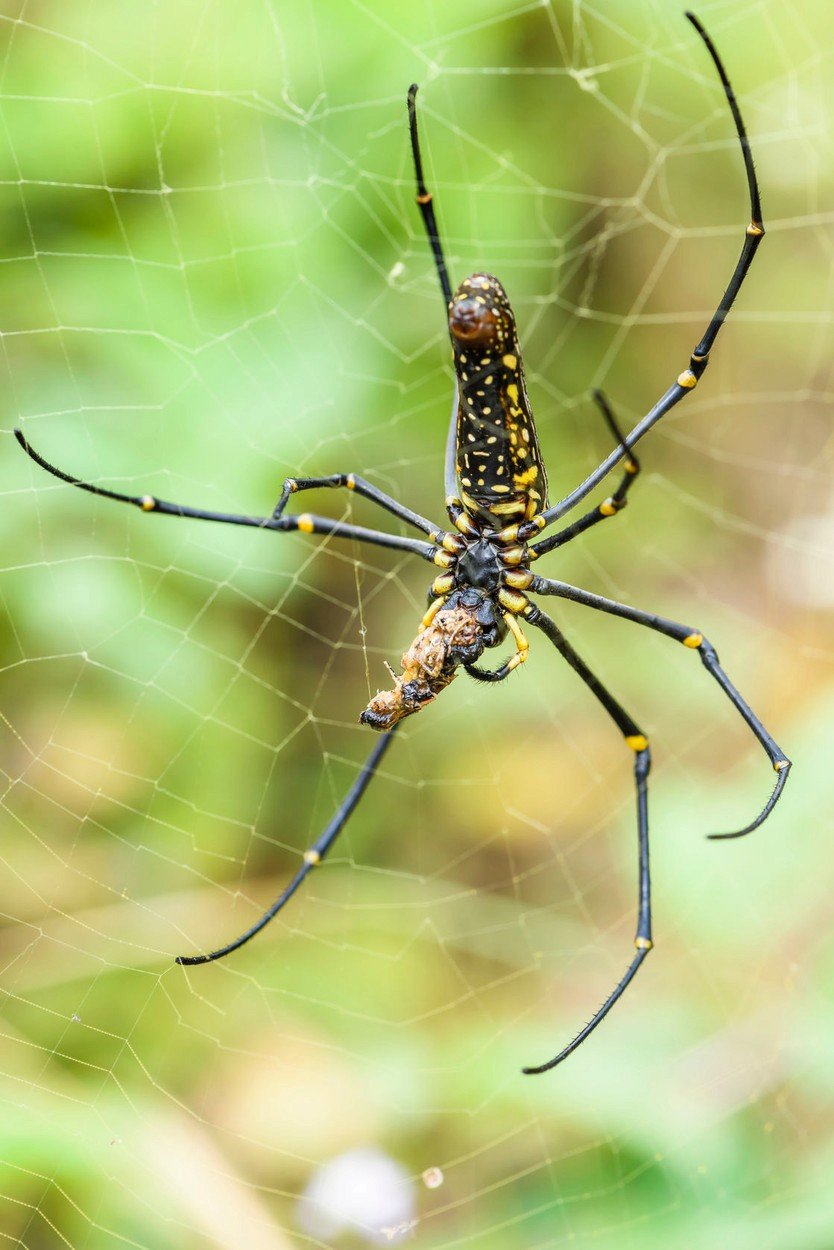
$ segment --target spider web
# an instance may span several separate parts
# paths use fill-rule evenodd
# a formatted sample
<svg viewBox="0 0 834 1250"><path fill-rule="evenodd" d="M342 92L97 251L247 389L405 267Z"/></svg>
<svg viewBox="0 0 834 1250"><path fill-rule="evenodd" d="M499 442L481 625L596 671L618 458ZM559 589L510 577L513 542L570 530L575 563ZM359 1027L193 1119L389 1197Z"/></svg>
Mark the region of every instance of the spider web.
<svg viewBox="0 0 834 1250"><path fill-rule="evenodd" d="M329 861L262 936L228 962L185 971L171 957L214 947L251 924L298 866L374 743L356 717L414 635L431 573L420 561L368 547L146 516L60 485L25 460L9 435L16 424L52 462L113 488L231 512L271 510L284 476L354 470L442 522L442 454L451 390L443 312L413 196L403 97L409 81L420 81L424 149L453 275L494 270L513 298L552 491L566 492L609 450L588 390L601 386L630 426L684 365L732 269L746 221L741 164L725 102L703 49L675 5L492 1L474 6L204 0L1 2L3 222L0 275L6 440L3 444L3 870L0 1233L14 1247L291 1248L409 1241L426 1248L830 1247L830 802L832 462L831 19L823 2L709 0L699 10L733 75L758 162L768 235L701 387L640 446L644 470L626 515L547 559L545 572L703 628L736 682L798 765L781 806L755 838L718 846L700 835L748 820L772 780L762 753L691 654L646 631L569 606L555 614L570 638L651 735L656 951L614 1014L562 1069L532 1081L518 1072L562 1047L620 977L632 950L636 861L630 761L600 708L537 636L528 666L498 690L456 681L431 709L408 722ZM334 492L309 507L390 529L396 522ZM341 1184L360 1223L342 1237L321 1215Z"/></svg>

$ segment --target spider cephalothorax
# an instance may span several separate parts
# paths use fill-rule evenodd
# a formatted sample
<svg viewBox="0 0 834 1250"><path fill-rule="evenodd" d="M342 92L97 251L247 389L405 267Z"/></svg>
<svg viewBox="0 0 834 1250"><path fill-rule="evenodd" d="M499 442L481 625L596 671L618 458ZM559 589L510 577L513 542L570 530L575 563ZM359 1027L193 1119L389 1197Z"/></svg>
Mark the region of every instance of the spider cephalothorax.
<svg viewBox="0 0 834 1250"><path fill-rule="evenodd" d="M354 473L287 479L272 514L259 516L215 512L164 501L149 494L127 495L76 478L44 460L17 430L16 437L29 456L55 477L96 495L125 502L149 512L276 531L323 535L417 555L440 570L431 587L430 604L391 691L378 693L361 716L362 723L383 731L327 827L303 855L303 863L277 900L243 935L208 954L177 957L181 965L201 964L225 957L259 933L294 894L309 872L325 858L377 771L400 720L432 702L462 668L481 681L499 682L526 659L529 646L520 623L535 628L549 641L599 703L632 753L637 806L639 900L634 954L623 976L586 1026L552 1060L524 1072L542 1072L562 1061L598 1026L629 985L652 946L648 808L649 744L637 723L579 655L557 625L527 594L557 596L635 623L690 648L752 731L777 774L775 786L759 814L742 829L714 837L737 837L758 827L773 809L787 778L790 762L723 670L713 646L697 629L564 583L532 574L530 563L621 511L640 468L632 447L694 388L707 366L710 352L746 276L764 233L755 169L739 108L717 51L696 17L687 14L710 54L732 115L745 166L750 214L743 245L727 287L688 364L625 438L603 394L594 395L616 447L578 487L554 504L548 504L546 476L525 386L515 318L502 285L491 275L476 272L452 292L430 195L425 185L417 130L416 85L408 91L407 104L418 201L442 290L453 353L456 389L444 474L446 509L453 530L446 531ZM422 532L422 539L362 527L316 514L286 512L292 495L319 488L348 489ZM585 498L622 461L624 475L613 493L571 523L538 537ZM516 652L495 671L476 667L484 650L498 645L510 633Z"/></svg>
<svg viewBox="0 0 834 1250"><path fill-rule="evenodd" d="M403 676L396 675L393 689L375 694L359 721L379 731L390 731L401 719L422 709L452 682L457 668L462 667L473 677L489 681L500 680L527 657L528 644L509 607L519 608L518 594L510 588L522 582L529 586L533 575L518 566L529 562L527 545L509 544L481 519L472 520L473 536L443 534L443 547L436 557L447 570L432 583L429 606L414 642L402 658ZM482 670L475 666L484 650L499 645L510 630L518 645L515 653L498 671Z"/></svg>

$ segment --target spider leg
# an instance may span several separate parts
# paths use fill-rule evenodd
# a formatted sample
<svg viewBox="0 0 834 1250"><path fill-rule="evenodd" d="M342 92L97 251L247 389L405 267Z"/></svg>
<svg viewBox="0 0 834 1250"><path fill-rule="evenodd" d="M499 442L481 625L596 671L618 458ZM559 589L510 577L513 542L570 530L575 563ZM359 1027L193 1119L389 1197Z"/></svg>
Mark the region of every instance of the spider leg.
<svg viewBox="0 0 834 1250"><path fill-rule="evenodd" d="M420 629L421 633L430 626L435 617L445 604L448 598L448 594L442 594L436 597L432 597L426 612L421 620Z"/></svg>
<svg viewBox="0 0 834 1250"><path fill-rule="evenodd" d="M537 557L564 545L576 536L609 517L617 515L626 505L629 489L639 474L641 466L636 456L629 454L629 446L621 431L606 397L602 391L594 390L593 396L610 430L625 456L624 475L615 492L572 524L532 546L532 551Z"/></svg>
<svg viewBox="0 0 834 1250"><path fill-rule="evenodd" d="M552 1069L576 1050L605 1017L631 982L653 945L652 938L647 784L651 763L648 742L639 727L589 668L568 642L553 620L532 604L525 619L544 633L571 667L597 698L623 735L625 742L635 755L634 770L637 798L638 849L639 866L638 917L635 938L636 953L624 975L593 1017L565 1048L549 1061L539 1066L523 1068L524 1075L539 1074Z"/></svg>
<svg viewBox="0 0 834 1250"><path fill-rule="evenodd" d="M273 514L275 519L281 518L291 494L321 488L329 488L334 489L345 488L375 503L406 523L431 535L443 536L433 523L400 503L359 476L350 474L335 474L313 478L287 478L284 483L280 497Z"/></svg>
<svg viewBox="0 0 834 1250"><path fill-rule="evenodd" d="M504 607L503 618L516 643L516 652L495 671L483 669L474 664L464 664L464 669L473 678L483 682L494 683L506 679L513 670L527 660L529 652L529 643L517 618L522 615L528 618L531 611L536 611L527 598L519 592L503 587L498 594L499 603Z"/></svg>
<svg viewBox="0 0 834 1250"><path fill-rule="evenodd" d="M436 551L433 545L418 540L385 533L310 514L286 516L277 511L271 516L251 516L198 509L160 499L150 495L133 496L100 487L70 475L48 462L30 445L21 431L17 428L14 432L19 444L30 458L53 476L92 494L133 505L144 511L282 532L300 531L349 539L371 545L407 551L431 561Z"/></svg>
<svg viewBox="0 0 834 1250"><path fill-rule="evenodd" d="M727 287L702 337L690 356L689 367L679 374L675 382L629 433L621 446L614 451L571 493L519 528L519 538L526 541L568 512L588 494L647 432L695 387L707 366L711 349L745 279L765 232L763 224L760 197L750 146L739 107L725 69L713 42L696 17L688 11L686 16L701 38L714 64L733 118L743 160L747 183L750 217L741 250Z"/></svg>
<svg viewBox="0 0 834 1250"><path fill-rule="evenodd" d="M434 213L433 198L425 184L418 130L416 103L418 84L412 84L408 91L407 100L410 139L417 189L416 198L431 248L447 314L452 298L452 292L445 258ZM445 455L444 486L447 499L457 499L456 465L455 461L457 416L459 399L457 378L456 377Z"/></svg>
<svg viewBox="0 0 834 1250"><path fill-rule="evenodd" d="M577 588L566 583L546 579L536 576L528 589L534 593L558 596L639 624L673 639L698 652L704 666L748 725L766 753L777 776L774 788L768 800L755 819L741 829L734 832L708 835L712 839L735 838L750 833L761 825L773 809L784 787L791 764L789 760L730 680L720 664L714 647L700 632L690 627Z"/></svg>
<svg viewBox="0 0 834 1250"><path fill-rule="evenodd" d="M321 835L304 853L304 863L279 897L255 924L236 939L210 953L196 956L177 956L175 962L181 965L191 966L218 960L238 949L259 933L275 916L295 893L308 874L322 862L358 804L376 772L380 762L389 746L397 725L380 737L332 819Z"/></svg>
<svg viewBox="0 0 834 1250"><path fill-rule="evenodd" d="M416 97L419 88L417 84L412 84L407 95L407 105L411 146L417 187L416 198L430 244L445 304L451 303L452 293L446 263L435 217L431 193L427 190L424 178L417 122Z"/></svg>

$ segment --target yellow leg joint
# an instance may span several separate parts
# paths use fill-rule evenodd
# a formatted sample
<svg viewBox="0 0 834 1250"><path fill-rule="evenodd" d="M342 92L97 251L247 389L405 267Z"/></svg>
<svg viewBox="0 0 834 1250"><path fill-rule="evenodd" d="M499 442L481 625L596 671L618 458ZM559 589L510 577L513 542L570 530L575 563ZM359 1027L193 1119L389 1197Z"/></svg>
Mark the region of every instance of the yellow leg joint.
<svg viewBox="0 0 834 1250"><path fill-rule="evenodd" d="M635 947L639 950L651 950L654 944L652 940L644 937L639 937L635 939Z"/></svg>
<svg viewBox="0 0 834 1250"><path fill-rule="evenodd" d="M445 598L454 588L455 580L452 574L445 574L436 578L432 584L431 588L431 592L434 596Z"/></svg>
<svg viewBox="0 0 834 1250"><path fill-rule="evenodd" d="M462 512L459 516L457 516L454 523L456 528L464 535L471 538L476 538L479 532L472 520L466 512Z"/></svg>
<svg viewBox="0 0 834 1250"><path fill-rule="evenodd" d="M461 539L458 535L450 533L445 533L442 538L442 546L444 550L453 554L458 554L464 550L465 546Z"/></svg>
<svg viewBox="0 0 834 1250"><path fill-rule="evenodd" d="M508 613L512 613L518 615L525 611L529 604L529 600L523 594L518 591L502 587L498 592L498 599L500 604Z"/></svg>
<svg viewBox="0 0 834 1250"><path fill-rule="evenodd" d="M683 645L691 648L696 649L703 643L703 635L699 633L695 632L683 639Z"/></svg>
<svg viewBox="0 0 834 1250"><path fill-rule="evenodd" d="M446 601L445 596L434 600L422 619L420 629L421 631L426 629L431 623Z"/></svg>
<svg viewBox="0 0 834 1250"><path fill-rule="evenodd" d="M141 497L141 509L150 512L156 508L156 501L154 497L150 495L145 495Z"/></svg>
<svg viewBox="0 0 834 1250"><path fill-rule="evenodd" d="M678 376L677 381L678 385L685 388L690 389L695 387L698 380L695 375L690 369L686 369Z"/></svg>
<svg viewBox="0 0 834 1250"><path fill-rule="evenodd" d="M775 762L773 766L776 772L780 772L789 767L791 761L783 759Z"/></svg>
<svg viewBox="0 0 834 1250"><path fill-rule="evenodd" d="M507 566L511 566L518 565L524 559L525 553L525 547L520 544L508 547L500 552L500 558L503 564Z"/></svg>
<svg viewBox="0 0 834 1250"><path fill-rule="evenodd" d="M613 498L609 497L599 505L599 511L602 516L606 517L614 515L618 510Z"/></svg>
<svg viewBox="0 0 834 1250"><path fill-rule="evenodd" d="M356 486L355 476L352 473L347 476L346 485L349 490L354 490Z"/></svg>
<svg viewBox="0 0 834 1250"><path fill-rule="evenodd" d="M297 526L299 531L310 534L314 532L314 524L311 514L300 514L297 519Z"/></svg>
<svg viewBox="0 0 834 1250"><path fill-rule="evenodd" d="M529 648L529 643L516 617L509 613L505 613L504 618L510 631L513 635L519 652L523 654L525 659Z"/></svg>
<svg viewBox="0 0 834 1250"><path fill-rule="evenodd" d="M636 735L630 735L625 737L626 744L635 752L640 752L648 748L648 739L641 733Z"/></svg>
<svg viewBox="0 0 834 1250"><path fill-rule="evenodd" d="M746 229L746 235L753 237L758 237L764 235L765 230L761 222L756 221L752 221Z"/></svg>
<svg viewBox="0 0 834 1250"><path fill-rule="evenodd" d="M504 619L515 640L517 649L516 653L508 663L508 670L511 671L526 661L529 651L529 642L521 628L519 623L515 616L510 613L504 613Z"/></svg>
<svg viewBox="0 0 834 1250"><path fill-rule="evenodd" d="M321 861L321 855L316 849L309 849L304 852L303 858L305 863L311 866L317 866Z"/></svg>
<svg viewBox="0 0 834 1250"><path fill-rule="evenodd" d="M523 590L528 589L533 580L534 576L529 570L510 570L504 573L504 584L512 589Z"/></svg>

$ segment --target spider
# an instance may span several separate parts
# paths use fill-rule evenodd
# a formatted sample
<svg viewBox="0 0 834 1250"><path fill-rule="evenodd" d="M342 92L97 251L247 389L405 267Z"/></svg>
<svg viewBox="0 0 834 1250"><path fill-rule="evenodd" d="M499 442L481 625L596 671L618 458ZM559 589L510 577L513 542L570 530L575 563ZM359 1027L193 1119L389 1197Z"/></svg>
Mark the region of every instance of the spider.
<svg viewBox="0 0 834 1250"><path fill-rule="evenodd" d="M739 837L757 828L771 812L785 785L790 762L723 670L712 644L695 628L533 573L530 564L623 509L641 467L631 449L650 429L696 386L708 363L710 351L745 278L764 234L759 193L750 146L731 84L713 42L696 16L686 13L713 61L731 112L744 163L751 219L731 279L688 365L628 435L624 437L604 395L594 396L617 446L581 484L556 503L549 504L546 473L527 396L514 314L501 283L487 273L474 273L452 291L432 203L424 178L417 124L415 84L407 92L407 111L419 211L427 234L448 317L455 376L455 391L445 464L446 510L453 529L444 531L354 473L287 479L271 516L224 514L165 501L152 495L130 496L73 477L42 458L16 429L17 442L36 463L56 477L93 494L135 505L144 511L278 531L323 535L413 553L439 568L417 639L403 660L406 672L389 696L374 699L359 719L382 733L329 824L303 856L303 864L275 902L247 932L210 953L177 957L182 966L218 960L247 943L283 908L312 869L322 863L373 779L402 718L432 700L461 667L477 681L500 682L528 658L528 642L522 626L534 628L548 639L605 710L633 754L636 791L639 892L634 954L622 978L590 1020L553 1059L522 1071L533 1075L554 1068L589 1037L624 993L652 948L647 787L650 765L649 743L641 728L582 659L552 619L529 596L553 596L639 624L691 648L752 731L777 774L773 791L757 817L737 832L708 835L717 838ZM319 488L352 490L426 536L426 540L390 534L307 513L287 514L290 496ZM535 542L531 541L571 511L623 460L624 475L614 493L566 526ZM493 670L476 665L484 650L499 645L510 634L516 646L511 658Z"/></svg>

